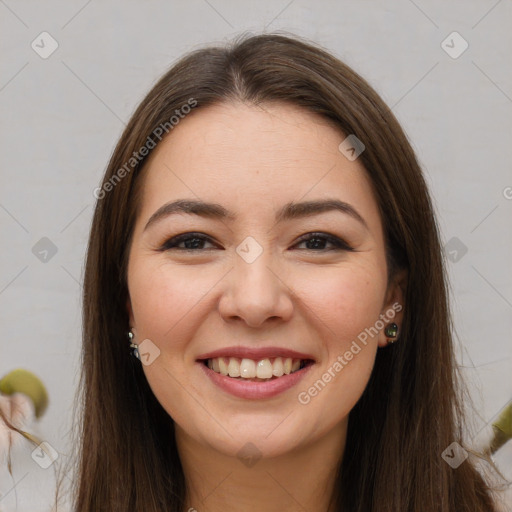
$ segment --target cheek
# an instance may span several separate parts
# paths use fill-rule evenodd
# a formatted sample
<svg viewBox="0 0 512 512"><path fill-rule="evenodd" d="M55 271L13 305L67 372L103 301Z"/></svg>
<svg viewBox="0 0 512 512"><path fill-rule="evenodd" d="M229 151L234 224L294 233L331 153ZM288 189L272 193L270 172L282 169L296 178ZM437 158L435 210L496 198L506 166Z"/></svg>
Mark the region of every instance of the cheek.
<svg viewBox="0 0 512 512"><path fill-rule="evenodd" d="M193 324L190 320L184 322L190 315L194 315L194 323L197 322L197 313L201 311L199 302L212 288L217 280L216 276L209 277L192 266L188 268L170 265L164 262L153 264L147 262L143 265L134 261L133 270L131 276L129 290L139 336L152 339L155 343L160 344L172 339L175 344L187 338L182 330Z"/></svg>
<svg viewBox="0 0 512 512"><path fill-rule="evenodd" d="M330 355L333 356L333 350L337 352L342 349L367 328L374 325L379 316L384 298L386 285L385 277L378 266L373 264L366 265L354 265L336 269L328 269L324 272L316 272L311 276L296 280L296 290L304 299L309 309L313 311L319 322L327 331L327 339L331 340L327 347Z"/></svg>
<svg viewBox="0 0 512 512"><path fill-rule="evenodd" d="M308 306L314 311L318 328L323 338L324 357L321 362L319 372L311 376L301 387L298 399L308 412L316 430L323 433L346 418L363 393L372 372L377 349L377 337L372 329L378 321L385 293L386 282L379 267L371 265L361 266L353 266L336 271L331 271L322 277L317 274L315 282L310 282L302 290L303 295L308 297Z"/></svg>
<svg viewBox="0 0 512 512"><path fill-rule="evenodd" d="M210 278L193 267L186 268L166 263L134 258L131 265L129 276L129 289L137 330L136 334L139 340L150 339L160 350L159 356L149 365L144 365L143 370L149 385L157 399L171 417L177 422L186 424L190 412L191 392L189 385L184 385L188 380L187 366L192 361L187 359L187 348L202 319L198 318L202 310L200 301L214 285L217 279Z"/></svg>
<svg viewBox="0 0 512 512"><path fill-rule="evenodd" d="M377 337L368 335L368 330L378 321L385 294L386 280L380 265L369 259L356 264L335 269L331 268L324 272L317 271L312 278L302 280L301 295L306 298L308 307L313 313L309 316L310 322L315 324L317 332L322 339L323 356L317 371L302 383L297 396L305 422L319 435L324 434L346 419L366 388L373 368L377 349Z"/></svg>

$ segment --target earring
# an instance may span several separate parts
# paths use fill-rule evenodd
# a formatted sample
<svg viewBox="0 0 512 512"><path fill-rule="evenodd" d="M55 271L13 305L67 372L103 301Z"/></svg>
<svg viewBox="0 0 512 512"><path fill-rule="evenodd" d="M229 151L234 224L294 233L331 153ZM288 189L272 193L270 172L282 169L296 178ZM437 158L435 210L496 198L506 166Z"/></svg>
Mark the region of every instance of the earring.
<svg viewBox="0 0 512 512"><path fill-rule="evenodd" d="M391 323L386 326L385 332L385 336L386 334L388 344L392 344L396 342L398 338L398 325L395 323Z"/></svg>
<svg viewBox="0 0 512 512"><path fill-rule="evenodd" d="M135 357L140 360L140 355L138 349L138 345L133 342L134 336L133 332L130 330L128 333L128 338L130 342L130 346L133 350L132 352Z"/></svg>

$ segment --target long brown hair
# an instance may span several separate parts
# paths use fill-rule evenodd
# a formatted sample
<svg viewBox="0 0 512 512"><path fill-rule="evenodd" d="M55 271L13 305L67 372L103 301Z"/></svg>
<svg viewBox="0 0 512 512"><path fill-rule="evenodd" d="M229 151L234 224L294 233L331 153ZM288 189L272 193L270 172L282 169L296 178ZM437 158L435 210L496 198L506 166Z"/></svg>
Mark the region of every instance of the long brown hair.
<svg viewBox="0 0 512 512"><path fill-rule="evenodd" d="M369 84L345 64L317 45L294 35L242 35L226 46L201 48L183 57L157 82L132 116L113 153L97 196L86 260L83 301L83 370L80 386L77 472L73 497L76 512L181 511L184 503L185 482L174 438L173 422L153 395L138 360L128 351L127 257L139 203L137 179L147 157L129 161L143 147L158 145L157 127L166 126L172 137L172 118L183 106L195 101L194 111L211 104L235 100L261 104L268 102L289 102L331 120L345 134L355 134L366 147L360 158L372 182L383 221L390 273L406 267L408 278L400 342L377 354L374 369L364 394L350 413L345 452L339 468L335 499L337 510L348 512L447 511L494 511L489 487L469 460L453 470L440 455L454 440L463 445L462 405L458 393L446 280L439 233L427 187L415 155L395 117Z"/></svg>

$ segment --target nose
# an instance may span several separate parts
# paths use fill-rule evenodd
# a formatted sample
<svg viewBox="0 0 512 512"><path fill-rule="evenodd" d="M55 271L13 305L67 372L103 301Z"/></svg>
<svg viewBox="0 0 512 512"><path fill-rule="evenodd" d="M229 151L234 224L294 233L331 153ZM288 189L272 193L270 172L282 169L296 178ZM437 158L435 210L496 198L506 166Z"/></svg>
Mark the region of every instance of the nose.
<svg viewBox="0 0 512 512"><path fill-rule="evenodd" d="M270 266L271 261L264 253L252 263L245 262L243 258L236 256L233 270L226 276L224 292L219 303L219 312L226 321L242 320L249 326L255 328L262 326L265 322L270 321L276 322L289 320L293 312L293 293L283 276Z"/></svg>

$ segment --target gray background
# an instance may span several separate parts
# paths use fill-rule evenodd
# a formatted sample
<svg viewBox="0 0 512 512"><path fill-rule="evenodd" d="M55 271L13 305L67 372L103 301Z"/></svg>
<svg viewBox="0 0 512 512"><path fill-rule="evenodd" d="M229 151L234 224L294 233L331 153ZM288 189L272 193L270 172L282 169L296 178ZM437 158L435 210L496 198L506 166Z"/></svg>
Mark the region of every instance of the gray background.
<svg viewBox="0 0 512 512"><path fill-rule="evenodd" d="M99 182L116 141L133 110L158 77L182 54L207 43L222 42L247 29L254 32L284 30L318 41L366 77L388 103L407 132L426 173L438 213L449 269L459 358L477 411L471 424L470 439L483 430L512 397L511 365L512 275L510 268L512 249L512 148L512 72L508 61L512 52L512 4L511 0L433 1L315 1L295 0L235 2L231 0L157 1L52 1L0 0L1 75L0 84L1 133L0 245L0 376L19 366L37 373L47 385L51 402L48 412L32 429L54 447L63 462L69 454L68 435L79 360L81 314L80 309L83 260L94 203L93 191ZM14 454L14 479L0 468L0 510L49 511L53 489L53 470L39 468L30 457L31 448L25 443ZM511 442L495 457L499 467L512 479ZM43 59L30 45L47 52L52 41L41 32L46 31L59 43L55 53ZM470 46L458 58L463 42L449 35L456 30ZM43 249L51 248L44 261Z"/></svg>

